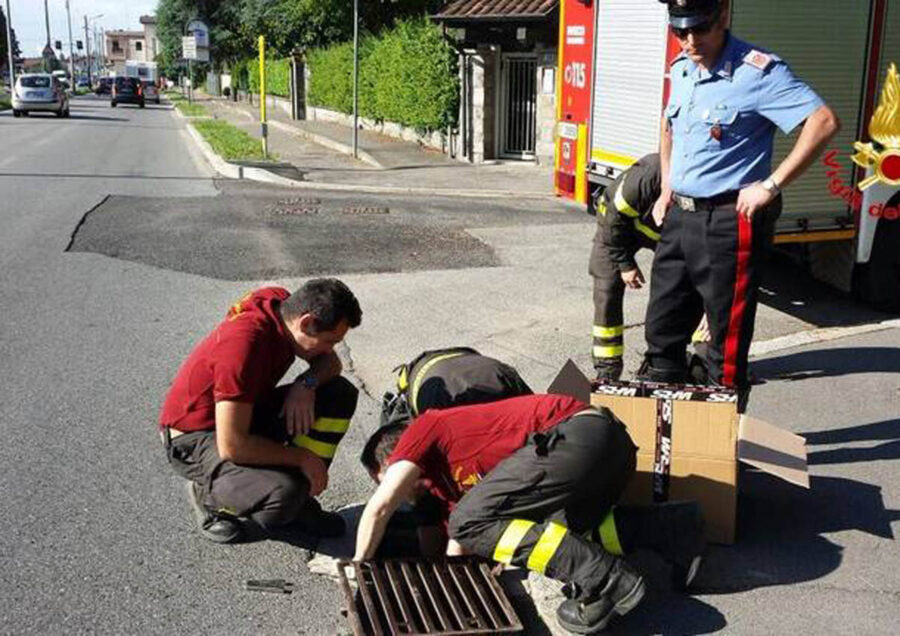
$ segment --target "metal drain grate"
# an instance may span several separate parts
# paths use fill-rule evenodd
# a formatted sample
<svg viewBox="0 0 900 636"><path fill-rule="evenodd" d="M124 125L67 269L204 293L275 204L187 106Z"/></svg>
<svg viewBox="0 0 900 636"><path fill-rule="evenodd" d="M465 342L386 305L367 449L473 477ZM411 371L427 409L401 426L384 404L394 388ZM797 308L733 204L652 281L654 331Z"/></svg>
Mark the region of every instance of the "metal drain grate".
<svg viewBox="0 0 900 636"><path fill-rule="evenodd" d="M338 570L347 608L345 612L356 636L411 635L421 634L468 635L521 632L523 628L503 590L485 562L469 558L434 562L415 560L393 560L354 562L339 561ZM348 577L347 571L352 571L360 589L354 595Z"/></svg>

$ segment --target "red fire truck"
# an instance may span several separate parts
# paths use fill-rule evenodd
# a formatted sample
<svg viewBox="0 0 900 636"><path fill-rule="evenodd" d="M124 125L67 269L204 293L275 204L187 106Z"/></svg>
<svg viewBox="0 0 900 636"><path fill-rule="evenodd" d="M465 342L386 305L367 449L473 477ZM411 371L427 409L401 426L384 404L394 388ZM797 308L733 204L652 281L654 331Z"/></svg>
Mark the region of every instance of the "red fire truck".
<svg viewBox="0 0 900 636"><path fill-rule="evenodd" d="M900 219L892 218L900 206L900 173L893 180L883 177L863 194L857 187L867 174L851 161L855 141L874 142L889 173L900 161L900 149L887 146L869 134L869 125L880 99L891 99L886 86L890 62L900 63L900 0L731 0L731 27L739 38L775 52L789 63L796 74L814 87L839 116L843 127L819 161L785 191L783 213L777 230L776 244L801 243L814 275L845 290L853 288L865 299L877 305L900 309ZM557 194L580 201L591 211L595 197L608 183L640 157L658 149L661 111L668 98L668 68L680 47L667 28L667 6L656 0L560 0L558 117L555 184ZM776 136L775 165L784 158L796 139L797 134ZM895 143L900 137L900 114L893 119ZM870 160L869 173L878 172L878 156Z"/></svg>

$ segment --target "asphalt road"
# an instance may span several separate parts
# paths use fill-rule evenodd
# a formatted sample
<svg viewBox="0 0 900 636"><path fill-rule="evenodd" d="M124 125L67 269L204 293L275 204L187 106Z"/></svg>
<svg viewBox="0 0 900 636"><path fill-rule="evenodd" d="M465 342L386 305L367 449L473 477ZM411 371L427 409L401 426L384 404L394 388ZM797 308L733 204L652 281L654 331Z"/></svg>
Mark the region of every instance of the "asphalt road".
<svg viewBox="0 0 900 636"><path fill-rule="evenodd" d="M314 271L341 275L359 295L365 315L341 352L351 376L364 390L355 426L339 453L323 503L333 508L361 501L371 489L356 460L366 431L375 426L377 398L390 386L390 368L426 348L467 344L516 365L533 388L544 388L569 356L587 371L591 309L586 263L593 221L563 204L316 193L320 214L277 214L303 191L218 182L166 107L111 109L103 99L74 100L71 120L0 114L0 383L4 390L0 409L0 569L0 633L345 633L336 585L306 571L307 549L286 541L265 541L225 547L205 543L193 530L180 482L167 468L154 427L160 401L180 361L237 297L268 278L293 289ZM900 329L890 328L830 342L768 353L753 369L764 382L754 392L750 412L808 437L813 488L807 492L748 471L744 475L739 545L712 551L697 597L674 595L656 578L646 603L616 629L620 633L892 633L900 617L900 554L893 536L900 520ZM767 305L760 309L757 332L763 342L827 326L878 322L885 318L812 283L785 260L767 282ZM628 296L628 367L637 366L646 289ZM243 592L241 583L249 578L287 578L298 585L291 597ZM419 260L395 250L385 236L396 230L425 253ZM387 215L345 213L365 208L388 208ZM341 250L327 251L339 237Z"/></svg>

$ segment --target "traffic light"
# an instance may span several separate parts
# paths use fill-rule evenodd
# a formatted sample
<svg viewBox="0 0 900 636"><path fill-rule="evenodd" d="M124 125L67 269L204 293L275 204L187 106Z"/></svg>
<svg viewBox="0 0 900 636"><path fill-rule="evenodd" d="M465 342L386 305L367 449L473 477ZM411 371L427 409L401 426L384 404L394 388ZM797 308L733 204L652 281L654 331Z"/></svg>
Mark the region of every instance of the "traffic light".
<svg viewBox="0 0 900 636"><path fill-rule="evenodd" d="M62 48L62 43L60 40L56 40L55 43L55 47L53 47L57 50L61 50Z"/></svg>
<svg viewBox="0 0 900 636"><path fill-rule="evenodd" d="M83 43L81 40L77 40L76 42L76 46L77 50L83 50Z"/></svg>

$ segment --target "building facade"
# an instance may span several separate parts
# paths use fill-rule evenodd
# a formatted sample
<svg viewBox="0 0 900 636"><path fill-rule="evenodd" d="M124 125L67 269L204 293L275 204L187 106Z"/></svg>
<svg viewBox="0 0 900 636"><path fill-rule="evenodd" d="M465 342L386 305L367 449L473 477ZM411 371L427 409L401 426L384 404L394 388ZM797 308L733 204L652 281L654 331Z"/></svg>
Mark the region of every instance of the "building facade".
<svg viewBox="0 0 900 636"><path fill-rule="evenodd" d="M130 60L144 62L154 62L161 48L156 33L156 26L157 22L155 17L146 15L139 18L143 30L110 30L105 33L105 49L107 64L111 71L117 74L125 72L125 61Z"/></svg>
<svg viewBox="0 0 900 636"><path fill-rule="evenodd" d="M498 159L516 159L550 164L554 156L554 129L556 121L556 79L558 28L558 0L451 0L433 19L442 25L459 52L460 83L459 144L461 157L475 163Z"/></svg>

